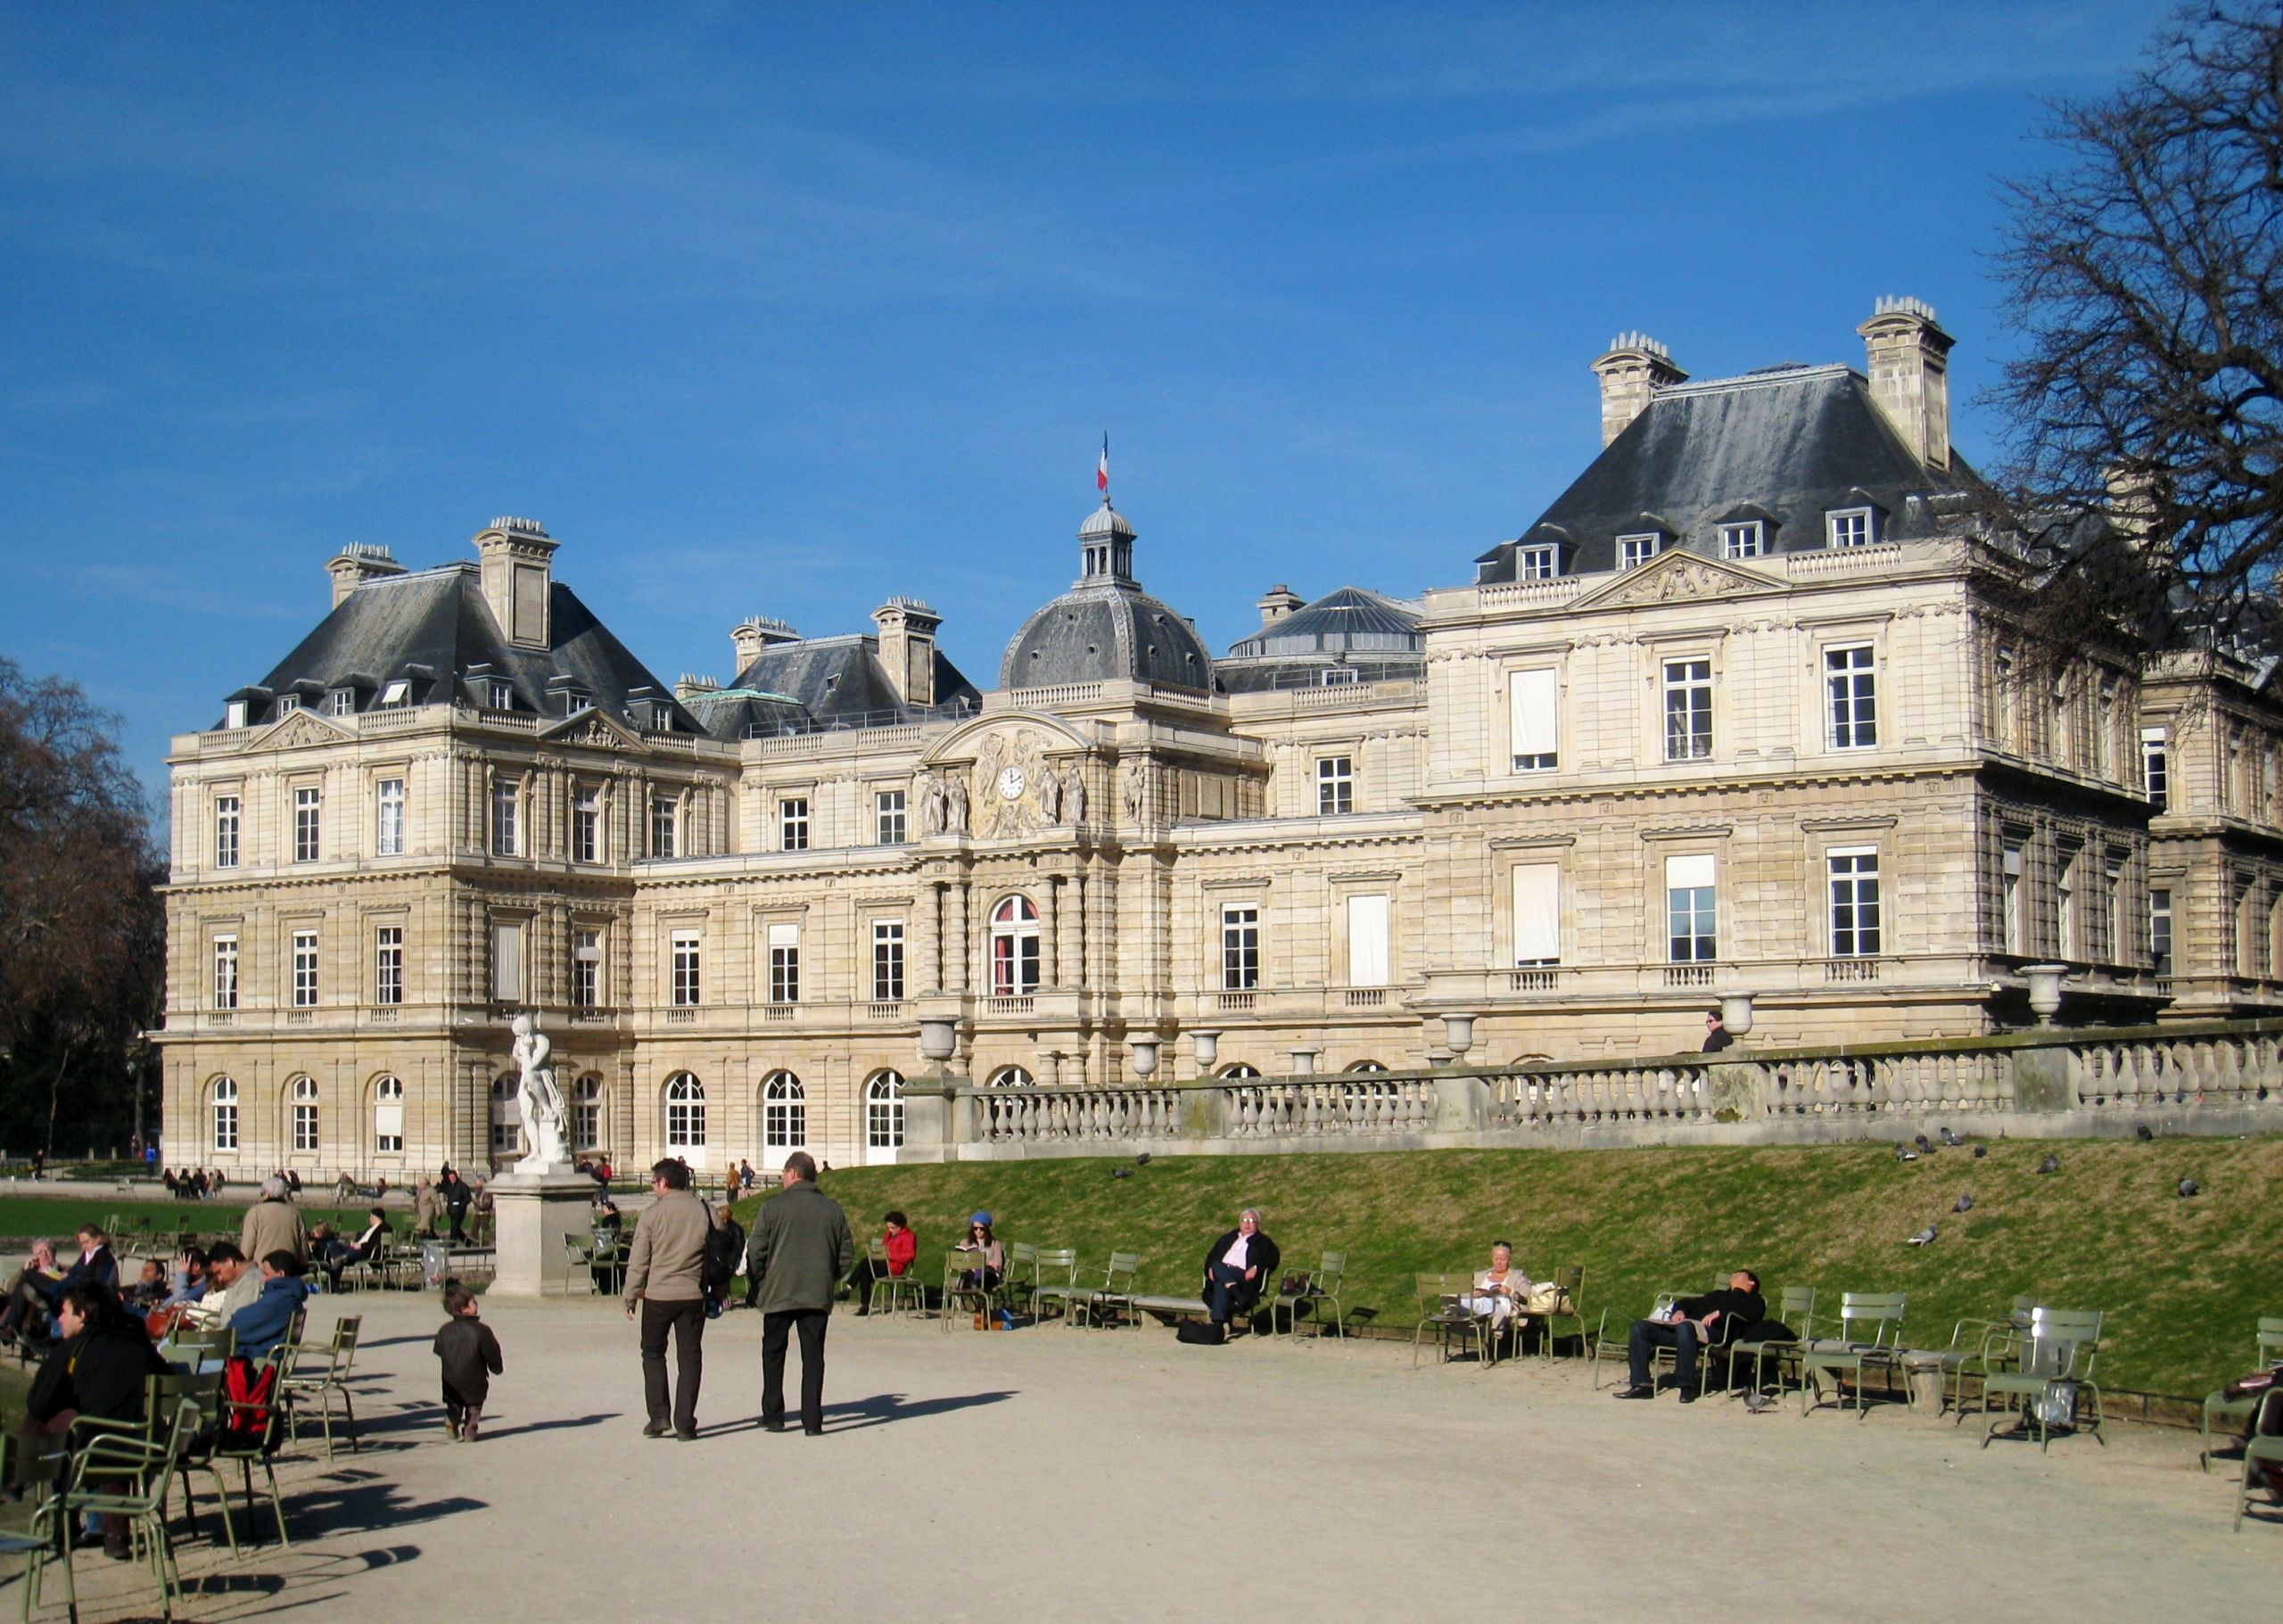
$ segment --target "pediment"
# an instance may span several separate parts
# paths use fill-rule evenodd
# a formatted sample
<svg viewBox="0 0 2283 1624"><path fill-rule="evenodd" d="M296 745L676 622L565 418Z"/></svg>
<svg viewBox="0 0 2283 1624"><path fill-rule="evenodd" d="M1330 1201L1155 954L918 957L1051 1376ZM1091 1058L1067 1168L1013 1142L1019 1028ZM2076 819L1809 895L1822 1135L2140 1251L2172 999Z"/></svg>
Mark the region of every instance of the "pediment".
<svg viewBox="0 0 2283 1624"><path fill-rule="evenodd" d="M1647 564L1620 573L1614 581L1571 601L1568 610L1647 606L1673 602L1762 595L1782 591L1784 584L1758 573L1692 553L1678 550L1663 553Z"/></svg>
<svg viewBox="0 0 2283 1624"><path fill-rule="evenodd" d="M252 747L263 749L285 749L329 746L348 742L353 736L336 723L312 711L298 710L273 725L253 742Z"/></svg>
<svg viewBox="0 0 2283 1624"><path fill-rule="evenodd" d="M641 749L644 744L639 736L599 711L589 708L540 730L540 737L553 743L619 749Z"/></svg>

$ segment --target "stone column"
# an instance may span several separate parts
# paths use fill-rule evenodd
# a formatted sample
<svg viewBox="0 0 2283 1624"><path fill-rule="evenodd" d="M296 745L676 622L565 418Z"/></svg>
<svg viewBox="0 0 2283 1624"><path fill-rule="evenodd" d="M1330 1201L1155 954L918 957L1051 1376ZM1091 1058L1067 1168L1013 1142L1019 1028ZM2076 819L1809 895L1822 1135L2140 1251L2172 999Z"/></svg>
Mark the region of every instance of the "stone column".
<svg viewBox="0 0 2283 1624"><path fill-rule="evenodd" d="M940 993L944 987L943 963L943 883L929 881L923 895L918 931L920 954L914 990L923 993Z"/></svg>
<svg viewBox="0 0 2283 1624"><path fill-rule="evenodd" d="M973 955L973 944L969 938L968 884L962 879L953 883L949 891L951 927L946 946L951 957L950 992L965 994L969 989L969 969Z"/></svg>
<svg viewBox="0 0 2283 1624"><path fill-rule="evenodd" d="M1045 914L1042 934L1042 984L1051 989L1061 985L1060 967L1063 960L1062 940L1063 911L1061 906L1062 880L1050 875L1045 881Z"/></svg>

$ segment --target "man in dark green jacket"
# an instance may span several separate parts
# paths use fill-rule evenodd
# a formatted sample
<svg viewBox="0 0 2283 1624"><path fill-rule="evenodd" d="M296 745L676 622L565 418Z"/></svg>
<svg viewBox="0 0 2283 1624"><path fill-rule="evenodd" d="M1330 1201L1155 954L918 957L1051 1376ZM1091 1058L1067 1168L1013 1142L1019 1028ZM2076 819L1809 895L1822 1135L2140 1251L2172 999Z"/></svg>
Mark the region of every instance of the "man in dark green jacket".
<svg viewBox="0 0 2283 1624"><path fill-rule="evenodd" d="M843 1209L816 1187L817 1166L807 1152L795 1151L786 1159L781 1192L763 1202L756 1216L746 1253L749 1276L759 1282L759 1306L763 1316L762 1428L772 1432L785 1430L784 1370L789 1336L797 1329L802 1352L802 1423L807 1436L821 1435L825 1332L837 1286L853 1265L854 1243Z"/></svg>

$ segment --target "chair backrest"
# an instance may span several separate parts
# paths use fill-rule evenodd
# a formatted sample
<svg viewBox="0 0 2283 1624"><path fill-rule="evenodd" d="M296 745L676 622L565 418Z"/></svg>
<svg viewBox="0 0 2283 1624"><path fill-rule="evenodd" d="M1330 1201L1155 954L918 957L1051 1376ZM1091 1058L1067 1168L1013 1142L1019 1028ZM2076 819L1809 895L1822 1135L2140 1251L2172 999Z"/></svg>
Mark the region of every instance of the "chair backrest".
<svg viewBox="0 0 2283 1624"><path fill-rule="evenodd" d="M334 1347L335 1357L334 1374L336 1378L345 1377L350 1370L361 1332L361 1315L344 1315L336 1323Z"/></svg>
<svg viewBox="0 0 2283 1624"><path fill-rule="evenodd" d="M2105 1315L2103 1311L2066 1310L2039 1307L2033 1310L2030 1336L2030 1347L2024 1362L2027 1373L2061 1380L2088 1378L2091 1374Z"/></svg>
<svg viewBox="0 0 2283 1624"><path fill-rule="evenodd" d="M170 1340L177 1351L188 1353L194 1350L202 1359L225 1360L235 1351L236 1332L233 1327L222 1325L202 1328L178 1330Z"/></svg>
<svg viewBox="0 0 2283 1624"><path fill-rule="evenodd" d="M2262 1316L2258 1319L2255 1335L2256 1363L2262 1365L2283 1361L2283 1316Z"/></svg>
<svg viewBox="0 0 2283 1624"><path fill-rule="evenodd" d="M1586 1277L1586 1269L1581 1265L1562 1265L1556 1268L1554 1275L1554 1282L1558 1290L1570 1298L1573 1306Z"/></svg>
<svg viewBox="0 0 2283 1624"><path fill-rule="evenodd" d="M1037 1280L1039 1249L1034 1244L1022 1241L1009 1241L1006 1246L1007 1266L1003 1278L1009 1287L1026 1287Z"/></svg>
<svg viewBox="0 0 2283 1624"><path fill-rule="evenodd" d="M171 1414L174 1409L187 1405L194 1412L194 1427L219 1415L222 1379L219 1369L202 1373L152 1376L147 1379L145 1398L146 1418Z"/></svg>
<svg viewBox="0 0 2283 1624"><path fill-rule="evenodd" d="M1907 1306L1907 1293L1843 1293L1840 1313L1842 1338L1852 1340L1866 1340L1863 1332L1867 1329L1869 1340L1875 1346L1899 1345Z"/></svg>
<svg viewBox="0 0 2283 1624"><path fill-rule="evenodd" d="M1034 1251L1034 1263L1038 1284L1058 1283L1067 1286L1075 1285L1078 1269L1079 1253L1075 1248L1040 1248Z"/></svg>
<svg viewBox="0 0 2283 1624"><path fill-rule="evenodd" d="M1347 1255L1343 1252L1328 1252L1322 1253L1318 1270L1310 1282L1327 1293L1333 1291L1339 1285L1344 1274Z"/></svg>
<svg viewBox="0 0 2283 1624"><path fill-rule="evenodd" d="M1105 1289L1109 1290L1130 1290L1142 1262L1142 1255L1113 1251L1105 1274ZM1125 1282L1122 1288L1118 1282L1122 1275Z"/></svg>
<svg viewBox="0 0 2283 1624"><path fill-rule="evenodd" d="M1471 1285L1471 1276L1458 1277L1438 1273L1416 1273L1414 1276L1414 1290L1422 1318L1431 1318L1440 1311L1442 1298L1458 1290L1451 1282L1458 1278L1463 1285Z"/></svg>
<svg viewBox="0 0 2283 1624"><path fill-rule="evenodd" d="M875 1236L868 1239L866 1242L866 1250L869 1260L878 1266L880 1272L886 1272L887 1260L885 1238Z"/></svg>
<svg viewBox="0 0 2283 1624"><path fill-rule="evenodd" d="M1810 1339L1816 1298L1816 1289L1812 1287L1786 1286L1780 1290L1777 1316L1782 1323L1794 1331L1804 1340Z"/></svg>

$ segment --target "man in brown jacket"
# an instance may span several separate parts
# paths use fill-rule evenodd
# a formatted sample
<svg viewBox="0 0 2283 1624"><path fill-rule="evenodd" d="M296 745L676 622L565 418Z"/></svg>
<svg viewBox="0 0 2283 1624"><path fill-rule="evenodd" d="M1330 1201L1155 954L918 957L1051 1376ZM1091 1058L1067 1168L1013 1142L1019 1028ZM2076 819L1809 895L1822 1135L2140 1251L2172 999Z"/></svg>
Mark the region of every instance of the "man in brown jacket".
<svg viewBox="0 0 2283 1624"><path fill-rule="evenodd" d="M690 1167L679 1158L656 1162L652 1170L653 1203L639 1218L625 1278L624 1304L630 1320L640 1311L640 1345L647 1414L644 1437L659 1439L670 1430L683 1442L696 1439L696 1407L702 1375L702 1339L705 1323L704 1263L713 1220L704 1202L692 1191ZM664 1352L670 1326L673 1332L678 1364L670 1424Z"/></svg>
<svg viewBox="0 0 2283 1624"><path fill-rule="evenodd" d="M309 1257L309 1239L301 1213L289 1198L285 1180L274 1175L262 1183L260 1199L248 1209L239 1240L239 1248L248 1259L260 1259L280 1251L290 1253L300 1265L306 1266Z"/></svg>

